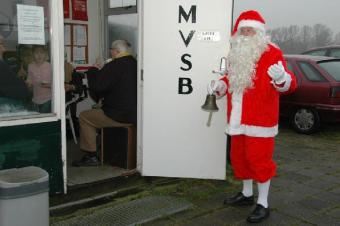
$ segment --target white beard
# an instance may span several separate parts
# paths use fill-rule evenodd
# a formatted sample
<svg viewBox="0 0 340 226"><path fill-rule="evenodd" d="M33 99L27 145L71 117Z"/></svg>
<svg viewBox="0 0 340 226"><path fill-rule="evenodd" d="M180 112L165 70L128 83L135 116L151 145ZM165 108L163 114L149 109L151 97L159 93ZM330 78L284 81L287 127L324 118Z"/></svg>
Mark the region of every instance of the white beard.
<svg viewBox="0 0 340 226"><path fill-rule="evenodd" d="M255 76L256 70L256 65L263 52L266 50L269 42L269 39L263 36L259 32L253 36L243 36L238 34L230 39L231 47L230 51L228 55L228 60L229 68L228 66L229 93L240 93L244 92L248 88L253 88L253 80Z"/></svg>

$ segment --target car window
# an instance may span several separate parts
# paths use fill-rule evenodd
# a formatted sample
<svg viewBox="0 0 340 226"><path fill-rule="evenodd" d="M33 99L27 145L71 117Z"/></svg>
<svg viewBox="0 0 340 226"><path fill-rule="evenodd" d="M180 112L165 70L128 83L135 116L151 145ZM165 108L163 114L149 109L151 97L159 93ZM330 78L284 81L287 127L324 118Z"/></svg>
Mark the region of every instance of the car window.
<svg viewBox="0 0 340 226"><path fill-rule="evenodd" d="M340 82L340 61L328 61L324 62L320 62L319 65L321 67L329 73L336 81Z"/></svg>
<svg viewBox="0 0 340 226"><path fill-rule="evenodd" d="M291 62L287 61L287 66L288 70L292 71L293 73L294 71L293 67L291 63Z"/></svg>
<svg viewBox="0 0 340 226"><path fill-rule="evenodd" d="M311 64L304 62L298 62L299 68L300 68L307 79L314 82L319 82L326 81L326 80Z"/></svg>
<svg viewBox="0 0 340 226"><path fill-rule="evenodd" d="M340 58L340 48L338 49L332 49L330 52L329 56L333 57Z"/></svg>
<svg viewBox="0 0 340 226"><path fill-rule="evenodd" d="M326 54L326 50L316 50L312 51L306 52L303 54L308 55L321 56L325 56Z"/></svg>

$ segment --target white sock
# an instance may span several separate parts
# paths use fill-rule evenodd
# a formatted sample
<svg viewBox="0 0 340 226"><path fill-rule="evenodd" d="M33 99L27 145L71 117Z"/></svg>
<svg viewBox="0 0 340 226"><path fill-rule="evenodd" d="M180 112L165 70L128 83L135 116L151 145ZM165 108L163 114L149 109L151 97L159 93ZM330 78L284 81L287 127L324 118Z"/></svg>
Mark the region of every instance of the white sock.
<svg viewBox="0 0 340 226"><path fill-rule="evenodd" d="M268 208L268 196L270 184L270 180L267 181L263 183L257 183L258 185L258 190L259 194L258 197L257 204L260 204L266 208Z"/></svg>
<svg viewBox="0 0 340 226"><path fill-rule="evenodd" d="M249 197L253 195L253 180L251 179L247 180L243 180L243 188L242 193L245 197Z"/></svg>

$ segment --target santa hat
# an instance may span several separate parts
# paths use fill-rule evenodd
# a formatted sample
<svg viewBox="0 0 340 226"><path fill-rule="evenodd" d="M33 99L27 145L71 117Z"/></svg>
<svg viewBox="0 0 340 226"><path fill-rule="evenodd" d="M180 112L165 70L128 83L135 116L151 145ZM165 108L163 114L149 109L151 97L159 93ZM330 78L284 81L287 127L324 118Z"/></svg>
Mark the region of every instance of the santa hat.
<svg viewBox="0 0 340 226"><path fill-rule="evenodd" d="M246 11L242 12L236 21L232 33L232 35L236 34L238 30L242 27L250 27L258 29L264 32L265 32L265 21L261 15L256 11L252 10L248 10L250 11Z"/></svg>

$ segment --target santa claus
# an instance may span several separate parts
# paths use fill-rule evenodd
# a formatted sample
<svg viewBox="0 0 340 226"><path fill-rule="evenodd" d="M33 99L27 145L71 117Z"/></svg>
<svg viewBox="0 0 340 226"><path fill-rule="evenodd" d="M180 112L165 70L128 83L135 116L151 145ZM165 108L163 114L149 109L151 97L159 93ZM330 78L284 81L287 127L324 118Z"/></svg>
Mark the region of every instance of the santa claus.
<svg viewBox="0 0 340 226"><path fill-rule="evenodd" d="M273 160L274 138L278 133L279 99L280 94L294 91L296 87L296 80L292 72L288 71L281 50L269 40L265 33L265 19L256 11L244 11L236 21L230 41L231 47L228 56L227 74L219 80L211 82L208 86L208 93L220 96L227 95L227 120L226 133L231 136L231 163L235 178L243 181L243 190L233 197L224 200L224 204L231 205L254 205L253 187L253 181L257 182L259 193L256 206L246 220L251 223L256 223L268 218L270 213L267 200L271 178L276 174L276 165Z"/></svg>

